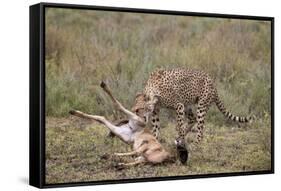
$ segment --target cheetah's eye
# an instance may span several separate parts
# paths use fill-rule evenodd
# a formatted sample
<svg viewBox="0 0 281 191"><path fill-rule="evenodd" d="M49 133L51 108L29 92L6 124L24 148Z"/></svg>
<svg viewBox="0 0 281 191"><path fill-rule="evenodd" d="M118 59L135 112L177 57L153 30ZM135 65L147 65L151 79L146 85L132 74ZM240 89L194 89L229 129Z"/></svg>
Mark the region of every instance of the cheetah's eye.
<svg viewBox="0 0 281 191"><path fill-rule="evenodd" d="M146 94L144 97L144 101L146 102L149 101L149 98Z"/></svg>

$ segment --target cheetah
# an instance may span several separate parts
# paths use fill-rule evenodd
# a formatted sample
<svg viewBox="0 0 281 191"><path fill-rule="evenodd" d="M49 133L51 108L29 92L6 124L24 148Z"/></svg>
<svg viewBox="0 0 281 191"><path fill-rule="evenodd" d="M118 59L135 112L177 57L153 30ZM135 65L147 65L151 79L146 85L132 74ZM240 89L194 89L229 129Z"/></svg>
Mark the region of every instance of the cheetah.
<svg viewBox="0 0 281 191"><path fill-rule="evenodd" d="M244 117L236 116L227 111L223 103L219 97L212 78L206 73L199 70L177 68L175 69L166 69L168 70L159 69L151 73L144 89L143 96L145 100L146 114L147 120L150 119L153 127L153 134L158 139L160 126L159 117L160 107L170 108L176 111L177 116L176 119L177 123L176 128L178 135L175 141L180 160L184 164L187 160L188 152L185 145L185 136L191 129L192 125L197 124L196 132L197 131L195 144L197 144L202 140L205 118L207 112L212 103L215 103L218 108L227 118L237 122L244 123L250 122L254 117ZM196 111L196 115L191 111L190 106L195 105L197 106ZM187 125L184 124L185 113L187 113Z"/></svg>

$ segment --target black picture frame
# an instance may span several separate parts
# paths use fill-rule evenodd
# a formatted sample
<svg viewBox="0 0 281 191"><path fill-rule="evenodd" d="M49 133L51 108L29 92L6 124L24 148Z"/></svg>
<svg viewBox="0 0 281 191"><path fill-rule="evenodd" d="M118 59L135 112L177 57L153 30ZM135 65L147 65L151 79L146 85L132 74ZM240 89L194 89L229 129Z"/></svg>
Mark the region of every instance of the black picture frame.
<svg viewBox="0 0 281 191"><path fill-rule="evenodd" d="M159 10L113 7L94 6L84 5L64 4L46 3L41 3L30 6L29 10L30 16L30 101L30 108L29 149L29 184L39 188L47 188L73 186L95 185L106 184L141 182L152 181L177 180L182 179L205 178L215 177L238 176L264 174L270 174L274 173L274 18L272 17L251 16L245 15L231 15L225 14L203 13L176 11ZM271 108L272 112L271 119L271 169L266 171L240 172L212 174L163 177L146 178L136 179L111 180L88 182L63 183L55 184L46 184L45 179L45 9L50 7L57 8L65 8L87 10L99 10L119 12L150 13L154 14L177 15L189 16L221 18L242 19L267 21L271 22Z"/></svg>

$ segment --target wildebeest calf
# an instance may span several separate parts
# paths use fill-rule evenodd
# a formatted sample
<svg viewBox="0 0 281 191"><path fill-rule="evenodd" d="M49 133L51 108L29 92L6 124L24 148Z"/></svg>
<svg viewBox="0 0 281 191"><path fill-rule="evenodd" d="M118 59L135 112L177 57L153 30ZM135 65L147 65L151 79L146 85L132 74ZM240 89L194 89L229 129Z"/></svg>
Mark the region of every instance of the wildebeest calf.
<svg viewBox="0 0 281 191"><path fill-rule="evenodd" d="M171 159L170 153L166 151L163 147L153 135L150 130L145 127L146 125L145 119L132 112L128 110L117 100L113 96L106 84L103 81L100 86L102 87L104 91L108 94L113 102L119 110L126 114L129 120L125 123L121 123L119 126L115 125L102 116L95 115L91 115L75 110L70 111L70 114L83 118L90 119L97 121L105 125L112 133L118 137L123 141L128 144L133 145L133 151L126 153L114 153L114 155L119 156L130 156L135 155L137 156L133 162L125 163L119 163L119 165L130 166L142 163L161 163L166 160Z"/></svg>

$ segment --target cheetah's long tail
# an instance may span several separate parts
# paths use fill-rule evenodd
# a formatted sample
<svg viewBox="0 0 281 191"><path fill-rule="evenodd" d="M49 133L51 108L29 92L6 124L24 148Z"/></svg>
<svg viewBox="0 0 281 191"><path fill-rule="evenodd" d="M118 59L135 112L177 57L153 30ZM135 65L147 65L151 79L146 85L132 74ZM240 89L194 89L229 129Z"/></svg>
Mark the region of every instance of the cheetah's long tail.
<svg viewBox="0 0 281 191"><path fill-rule="evenodd" d="M233 121L243 123L247 123L251 122L256 118L253 116L243 117L234 115L226 109L222 101L219 97L218 94L215 102L218 108L224 115L224 116Z"/></svg>

